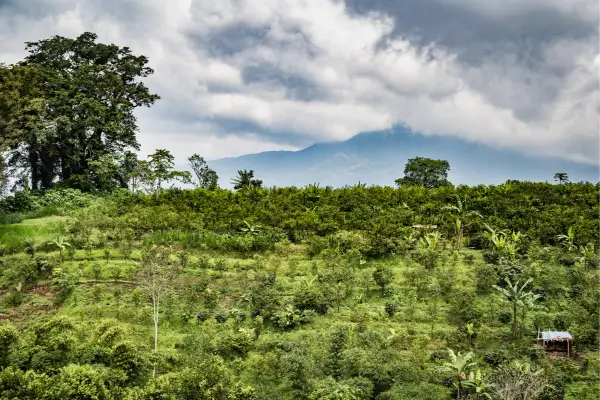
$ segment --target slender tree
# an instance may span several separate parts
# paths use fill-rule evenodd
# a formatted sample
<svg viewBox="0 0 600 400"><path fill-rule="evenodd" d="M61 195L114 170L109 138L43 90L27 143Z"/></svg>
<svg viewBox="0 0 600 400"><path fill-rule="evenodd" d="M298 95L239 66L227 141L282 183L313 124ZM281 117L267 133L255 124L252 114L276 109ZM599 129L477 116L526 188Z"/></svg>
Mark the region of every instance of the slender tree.
<svg viewBox="0 0 600 400"><path fill-rule="evenodd" d="M189 172L185 171L180 171L174 170L174 157L169 150L163 149L157 149L156 151L148 156L147 167L150 173L145 177L150 180L150 186L155 193L160 192L163 188L163 184L176 180L186 183L191 182L191 176Z"/></svg>
<svg viewBox="0 0 600 400"><path fill-rule="evenodd" d="M159 323L160 304L167 296L171 295L177 282L179 276L180 270L177 264L169 261L169 257L168 249L153 246L146 251L136 271L137 282L140 287L151 300L153 309L154 333L154 353L158 352ZM156 364L153 370L153 378L156 374Z"/></svg>
<svg viewBox="0 0 600 400"><path fill-rule="evenodd" d="M213 170L209 168L204 158L196 154L194 154L188 158L189 163L195 176L196 180L193 182L196 187L204 188L210 190L215 190L218 186L218 177L217 173Z"/></svg>

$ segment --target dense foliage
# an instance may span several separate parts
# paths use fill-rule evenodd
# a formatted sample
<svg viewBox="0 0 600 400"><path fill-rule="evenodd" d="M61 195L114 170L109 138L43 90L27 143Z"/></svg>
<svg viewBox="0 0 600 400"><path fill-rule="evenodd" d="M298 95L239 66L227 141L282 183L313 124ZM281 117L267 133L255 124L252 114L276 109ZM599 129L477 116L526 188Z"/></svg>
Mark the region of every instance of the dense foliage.
<svg viewBox="0 0 600 400"><path fill-rule="evenodd" d="M600 363L597 351L599 326L598 277L598 186L590 184L555 185L513 182L498 187L388 188L359 186L350 188L248 188L235 192L217 189L161 190L146 194L121 190L100 198L71 189L46 192L44 197L21 191L0 201L6 224L0 225L2 317L0 328L0 398L65 399L229 398L236 399L304 398L309 399L441 399L445 398L592 399ZM569 358L551 358L535 345L536 329L567 330L576 338ZM433 232L411 227L416 223L438 225ZM459 251L457 239L462 226L466 248ZM460 207L479 214L471 219ZM531 393L524 397L509 397L516 393ZM456 218L470 221L457 226Z"/></svg>

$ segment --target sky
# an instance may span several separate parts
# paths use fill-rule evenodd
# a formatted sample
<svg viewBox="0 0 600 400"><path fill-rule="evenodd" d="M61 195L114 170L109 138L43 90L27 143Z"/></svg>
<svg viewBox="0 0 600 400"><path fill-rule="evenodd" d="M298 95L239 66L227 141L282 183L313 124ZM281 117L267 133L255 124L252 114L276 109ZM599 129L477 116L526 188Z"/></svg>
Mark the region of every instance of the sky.
<svg viewBox="0 0 600 400"><path fill-rule="evenodd" d="M209 160L269 150L295 150L317 142L345 140L360 132L382 130L399 123L427 135L449 135L494 146L592 164L599 163L599 95L600 47L598 33L600 8L596 0L133 0L0 0L0 62L13 63L25 57L24 43L57 35L75 37L88 30L99 35L99 41L130 47L134 53L148 56L155 73L144 82L162 98L151 108L137 111L143 154L158 148L169 148L180 162L195 152Z"/></svg>

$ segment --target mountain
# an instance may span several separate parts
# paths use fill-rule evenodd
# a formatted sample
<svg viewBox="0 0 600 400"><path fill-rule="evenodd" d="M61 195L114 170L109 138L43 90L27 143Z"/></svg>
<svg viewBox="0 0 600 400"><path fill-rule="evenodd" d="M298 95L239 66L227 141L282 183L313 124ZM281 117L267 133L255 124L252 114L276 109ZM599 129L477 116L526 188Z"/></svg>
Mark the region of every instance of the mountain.
<svg viewBox="0 0 600 400"><path fill-rule="evenodd" d="M208 165L218 173L221 187L231 187L230 181L240 169L254 170L256 177L263 180L265 186L304 186L318 181L322 186L330 185L336 187L355 184L359 182L369 185L394 186L394 180L403 175L404 166L408 159L417 156L448 160L450 164L449 179L453 184L500 184L509 179L528 181L552 181L555 172L567 172L572 181L590 181L595 183L600 180L598 167L576 163L557 158L533 156L514 151L494 148L484 145L446 136L431 136L412 133L404 128L396 128L391 130L361 133L343 142L319 143L298 151L271 151L209 161Z"/></svg>

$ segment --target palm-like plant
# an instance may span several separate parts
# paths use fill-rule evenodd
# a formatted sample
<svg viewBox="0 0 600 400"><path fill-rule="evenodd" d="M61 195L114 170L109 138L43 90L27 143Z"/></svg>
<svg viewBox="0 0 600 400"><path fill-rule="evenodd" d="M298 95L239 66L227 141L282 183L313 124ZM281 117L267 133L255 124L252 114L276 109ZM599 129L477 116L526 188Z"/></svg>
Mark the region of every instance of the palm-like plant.
<svg viewBox="0 0 600 400"><path fill-rule="evenodd" d="M492 243L496 249L496 250L505 255L508 259L512 260L516 259L518 252L520 249L519 243L524 235L520 232L511 232L510 236L503 232L494 230L493 228L486 224L484 225L487 229L486 235Z"/></svg>
<svg viewBox="0 0 600 400"><path fill-rule="evenodd" d="M521 308L521 324L524 329L526 321L526 316L528 311L537 310L544 310L547 308L542 305L536 303L542 296L536 293L528 292L523 300Z"/></svg>
<svg viewBox="0 0 600 400"><path fill-rule="evenodd" d="M457 391L457 399L461 399L463 396L463 391L464 387L463 383L468 377L468 370L476 365L476 363L471 361L474 357L474 352L469 352L463 355L459 352L455 353L452 349L447 349L451 361L445 363L439 369L440 371L450 373L456 381Z"/></svg>
<svg viewBox="0 0 600 400"><path fill-rule="evenodd" d="M484 217L478 212L473 210L469 210L468 205L467 197L466 196L461 200L457 193L455 196L457 201L456 205L446 206L441 209L448 210L455 214L455 223L457 231L457 246L459 250L461 249L463 240L464 233L464 229L468 226L475 217L480 218Z"/></svg>
<svg viewBox="0 0 600 400"><path fill-rule="evenodd" d="M67 248L71 246L71 244L66 241L63 235L57 235L52 241L48 242L49 245L53 245L58 248L60 259L60 263L64 262L63 261L63 256L64 252Z"/></svg>
<svg viewBox="0 0 600 400"><path fill-rule="evenodd" d="M474 324L472 323L468 323L467 325L466 323L466 328L470 347L473 347L473 336L475 333Z"/></svg>
<svg viewBox="0 0 600 400"><path fill-rule="evenodd" d="M596 252L595 247L593 243L589 243L585 246L579 246L579 250L581 255L581 260L585 265L586 268L588 268L588 265L593 265L595 264L596 256Z"/></svg>
<svg viewBox="0 0 600 400"><path fill-rule="evenodd" d="M426 249L432 250L436 250L437 248L442 235L438 232L433 232L431 233L427 233L424 237L419 239L419 246Z"/></svg>
<svg viewBox="0 0 600 400"><path fill-rule="evenodd" d="M482 398L491 399L491 395L487 392L495 385L489 383L484 379L480 369L478 368L474 371L469 372L469 376L463 383L463 387L470 387L475 389L475 399L480 399Z"/></svg>
<svg viewBox="0 0 600 400"><path fill-rule="evenodd" d="M248 222L244 220L245 221L243 221L246 226L247 227L241 228L241 231L246 233L248 234L257 235L259 234L262 227L259 225L253 225Z"/></svg>
<svg viewBox="0 0 600 400"><path fill-rule="evenodd" d="M572 227L569 227L566 235L562 234L557 236L557 239L562 242L566 247L568 252L572 251L575 246L574 244L575 236L575 231L574 226L570 226Z"/></svg>
<svg viewBox="0 0 600 400"><path fill-rule="evenodd" d="M519 307L524 307L530 296L535 296L530 292L525 292L525 288L532 282L531 278L520 286L520 281L517 281L514 285L509 278L504 278L507 285L504 289L496 285L492 286L504 296L505 300L511 303L513 308L513 335L515 339L518 335L518 326L517 322L518 316L517 312Z"/></svg>
<svg viewBox="0 0 600 400"><path fill-rule="evenodd" d="M231 182L234 186L235 191L236 190L254 188L258 188L262 187L262 180L254 179L254 170L238 170L238 176L234 177Z"/></svg>
<svg viewBox="0 0 600 400"><path fill-rule="evenodd" d="M559 172L554 174L554 180L559 182L559 184L561 184L568 183L569 181L568 174L563 172Z"/></svg>

